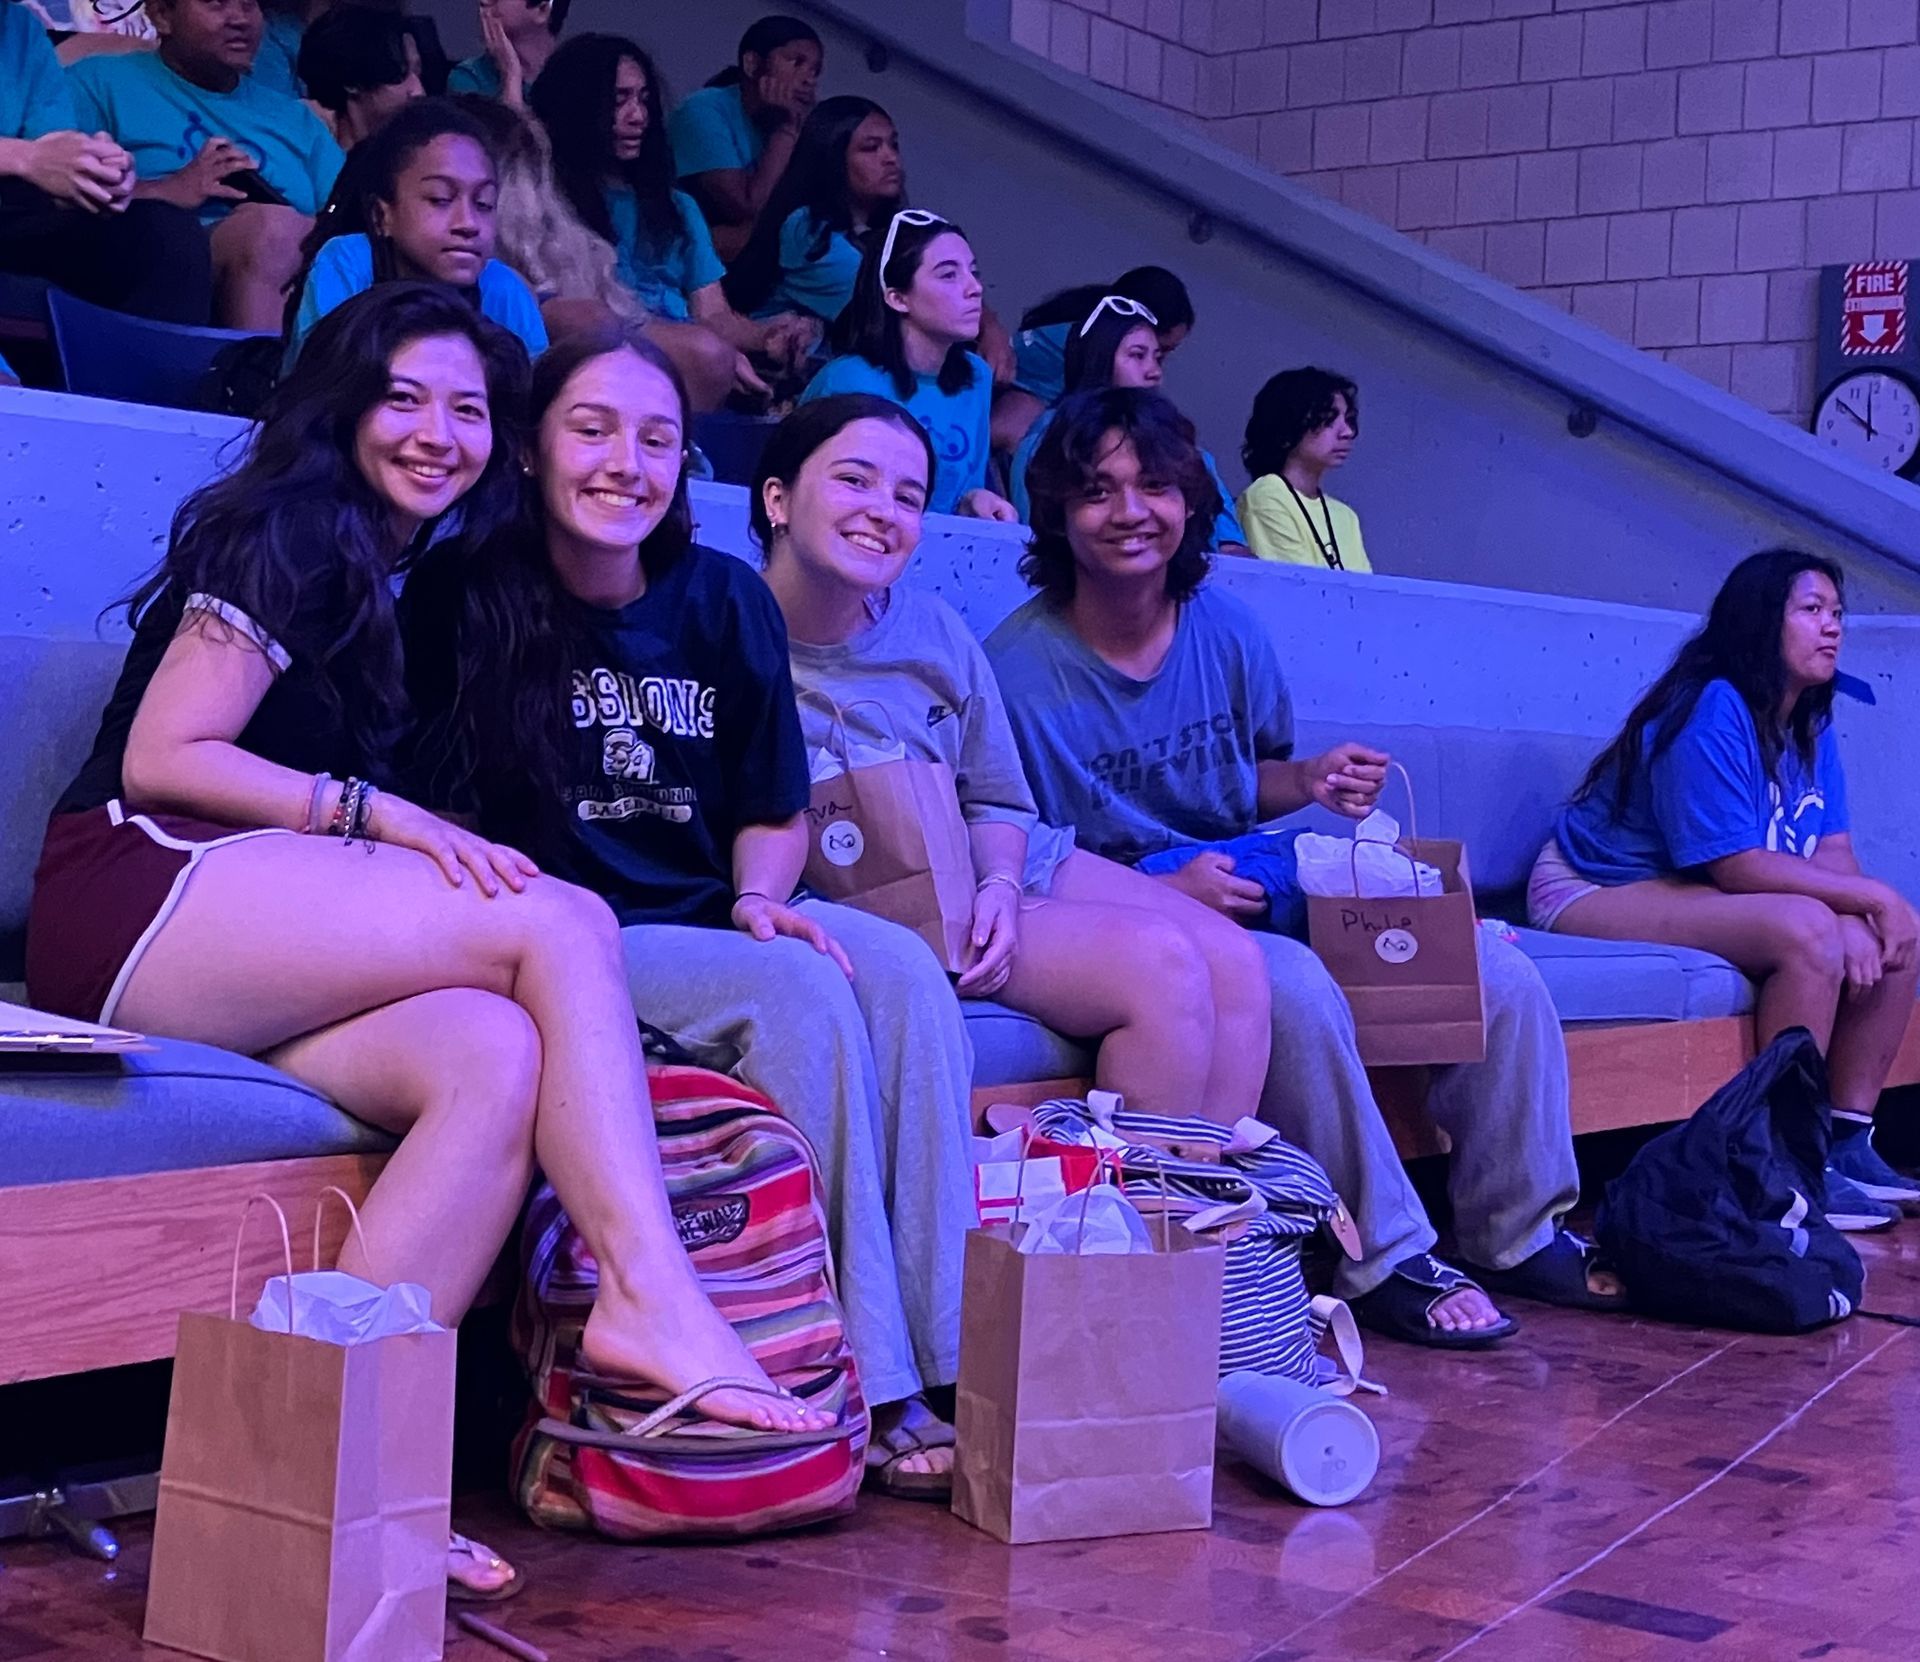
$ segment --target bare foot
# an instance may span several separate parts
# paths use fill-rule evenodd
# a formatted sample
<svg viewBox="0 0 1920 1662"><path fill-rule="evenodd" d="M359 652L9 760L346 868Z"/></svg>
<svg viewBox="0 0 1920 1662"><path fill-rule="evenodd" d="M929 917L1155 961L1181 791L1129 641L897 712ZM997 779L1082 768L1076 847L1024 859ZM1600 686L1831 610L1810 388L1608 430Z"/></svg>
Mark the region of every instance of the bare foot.
<svg viewBox="0 0 1920 1662"><path fill-rule="evenodd" d="M782 1432L825 1430L837 1423L833 1412L809 1408L774 1385L736 1333L705 1296L689 1268L672 1288L651 1287L644 1299L625 1299L604 1280L581 1339L580 1358L586 1369L613 1377L650 1382L670 1397L718 1376L765 1381L765 1393L727 1388L704 1396L691 1410L695 1415L751 1429Z"/></svg>
<svg viewBox="0 0 1920 1662"><path fill-rule="evenodd" d="M1500 1311L1483 1291L1475 1287L1462 1287L1440 1299L1432 1308L1429 1319L1432 1326L1446 1332L1473 1332L1497 1326L1503 1318Z"/></svg>
<svg viewBox="0 0 1920 1662"><path fill-rule="evenodd" d="M512 1565L495 1553L490 1547L455 1532L450 1534L446 1571L448 1580L479 1596L494 1594L514 1580L516 1573Z"/></svg>

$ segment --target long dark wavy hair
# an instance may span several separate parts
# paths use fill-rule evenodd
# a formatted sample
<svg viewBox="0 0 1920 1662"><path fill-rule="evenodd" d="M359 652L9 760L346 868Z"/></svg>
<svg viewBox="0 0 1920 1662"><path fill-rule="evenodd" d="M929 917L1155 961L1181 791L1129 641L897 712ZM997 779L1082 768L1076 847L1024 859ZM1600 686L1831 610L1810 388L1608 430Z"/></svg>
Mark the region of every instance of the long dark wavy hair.
<svg viewBox="0 0 1920 1662"><path fill-rule="evenodd" d="M805 257L810 261L823 257L834 234L854 235L853 204L849 196L847 154L855 132L869 116L888 113L872 100L849 94L821 100L803 123L786 169L757 219L751 235L725 277L724 291L734 310L748 315L768 299L781 277L781 231L795 211L806 210L815 229ZM882 227L905 199L880 205L875 216Z"/></svg>
<svg viewBox="0 0 1920 1662"><path fill-rule="evenodd" d="M666 126L662 80L653 58L638 44L623 37L590 32L560 45L527 94L531 107L550 139L556 180L581 221L610 244L617 240L603 188L612 176L633 190L642 231L656 249L670 249L685 233L672 197L676 171ZM645 83L646 128L638 156L631 162L618 162L612 148L616 78L623 59L637 63Z"/></svg>
<svg viewBox="0 0 1920 1662"><path fill-rule="evenodd" d="M825 49L820 37L811 26L799 19L782 15L768 15L757 20L746 29L737 46L735 62L714 75L704 84L708 87L738 86L744 79L744 60L750 54L763 59L781 47L797 41L806 41Z"/></svg>
<svg viewBox="0 0 1920 1662"><path fill-rule="evenodd" d="M1835 688L1832 681L1803 690L1784 720L1781 711L1788 685L1782 642L1787 603L1795 580L1806 571L1825 575L1844 602L1844 572L1829 559L1793 548L1778 548L1751 555L1733 568L1717 593L1702 627L1682 646L1669 666L1634 706L1619 734L1596 758L1574 796L1582 801L1606 789L1616 812L1623 810L1638 779L1677 740L1709 684L1722 679L1733 685L1752 716L1766 773L1773 779L1782 755L1791 747L1805 768L1813 768L1816 741L1830 724Z"/></svg>
<svg viewBox="0 0 1920 1662"><path fill-rule="evenodd" d="M1158 326L1136 315L1126 315L1107 308L1090 322L1077 325L1067 341L1064 352L1064 392L1069 393L1102 389L1113 385L1113 364L1123 342L1135 329L1146 328L1157 337ZM1090 318L1099 302L1097 298L1086 314Z"/></svg>
<svg viewBox="0 0 1920 1662"><path fill-rule="evenodd" d="M918 380L905 352L901 315L886 303L885 292L909 290L933 241L948 232L966 238L961 226L939 218L930 224L901 224L884 273L881 268L888 222L871 227L853 297L832 331L836 351L859 356L886 372L902 400L912 396ZM956 342L950 347L936 378L941 391L950 395L972 388L976 372L968 344Z"/></svg>
<svg viewBox="0 0 1920 1662"><path fill-rule="evenodd" d="M1357 436L1360 426L1359 395L1356 383L1337 373L1309 366L1280 372L1269 379L1256 395L1245 432L1241 458L1251 477L1280 473L1291 453L1306 437L1334 420L1336 395L1346 400L1349 421Z"/></svg>
<svg viewBox="0 0 1920 1662"><path fill-rule="evenodd" d="M764 555L772 551L772 528L765 502L765 485L776 480L790 490L806 461L835 435L859 420L875 420L894 426L919 442L926 451L929 494L934 486L938 463L932 440L923 425L902 405L873 393L833 394L797 405L770 435L755 469L749 503L751 535Z"/></svg>
<svg viewBox="0 0 1920 1662"><path fill-rule="evenodd" d="M354 458L359 423L388 394L392 359L409 343L432 336L459 336L473 344L484 370L493 434L492 455L476 484L459 502L457 533L443 543L450 551L489 534L517 513L528 361L524 345L441 284L395 283L352 297L317 323L295 367L270 394L239 466L187 498L173 520L168 552L159 568L126 602L128 620L135 623L164 592L209 593L233 604L297 659L319 665L321 694L368 757L387 756L406 707L399 645L391 583L413 554L392 547L389 506L362 474ZM342 662L353 665L353 678L333 673Z"/></svg>
<svg viewBox="0 0 1920 1662"><path fill-rule="evenodd" d="M1166 570L1167 594L1179 602L1196 592L1211 568L1208 546L1223 504L1199 449L1193 424L1166 398L1153 390L1109 387L1072 394L1063 399L1029 463L1027 477L1033 537L1018 569L1028 583L1059 605L1075 594L1077 570L1066 527L1072 502L1089 488L1114 432L1133 447L1144 475L1165 479L1180 488L1189 515L1180 544Z"/></svg>
<svg viewBox="0 0 1920 1662"><path fill-rule="evenodd" d="M431 801L463 807L508 788L523 794L529 784L550 801L570 782L565 736L572 731L570 674L591 648L590 626L581 608L563 588L548 555L544 506L538 477L524 479L514 514L472 552L434 549L409 587L402 608L441 604L453 609L454 681L451 698L423 697L428 714L415 744L416 763ZM528 409L531 443L537 447L539 427L576 373L595 359L629 351L669 379L679 403L682 431L691 443L691 410L684 383L669 359L643 335L609 321L560 336L534 366ZM684 456L678 483L666 515L639 548L640 562L650 581L664 574L693 544L693 522Z"/></svg>
<svg viewBox="0 0 1920 1662"><path fill-rule="evenodd" d="M283 316L282 338L291 341L300 303L317 256L330 240L353 234L367 235L372 250L374 284L399 280L398 259L390 239L374 232L374 204L394 201L399 176L422 150L443 136L469 138L498 168L498 153L489 130L455 101L444 97L411 100L350 151L328 199L302 243L300 271L290 288ZM470 303L477 303L477 286L466 291Z"/></svg>

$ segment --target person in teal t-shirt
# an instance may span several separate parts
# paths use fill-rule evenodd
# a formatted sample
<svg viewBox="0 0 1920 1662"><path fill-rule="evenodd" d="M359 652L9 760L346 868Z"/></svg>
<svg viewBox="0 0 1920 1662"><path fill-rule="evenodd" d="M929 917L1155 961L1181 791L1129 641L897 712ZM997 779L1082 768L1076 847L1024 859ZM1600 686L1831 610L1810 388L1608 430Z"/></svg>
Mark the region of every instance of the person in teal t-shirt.
<svg viewBox="0 0 1920 1662"><path fill-rule="evenodd" d="M332 233L314 253L289 318L284 363L290 367L315 323L338 305L384 280L438 281L468 292L481 312L519 336L533 357L546 349L548 338L537 299L524 278L495 258L498 172L483 129L468 111L436 99L408 104L355 151L325 226Z"/></svg>
<svg viewBox="0 0 1920 1662"><path fill-rule="evenodd" d="M136 184L133 158L109 133L82 131L72 91L38 15L14 0L0 0L0 272L40 278L95 304L169 322L206 324L211 302L211 266L206 234L190 213L161 203L132 200Z"/></svg>
<svg viewBox="0 0 1920 1662"><path fill-rule="evenodd" d="M1109 387L1159 389L1162 383L1164 351L1160 344L1157 320L1145 305L1120 295L1102 296L1084 320L1068 334L1064 355L1064 394ZM1209 551L1246 554L1246 537L1231 507L1232 500L1210 451L1195 447L1223 504L1214 520ZM1013 456L1009 471L1010 497L1023 522L1032 520L1026 478L1029 463L1059 409L1057 402L1028 431Z"/></svg>
<svg viewBox="0 0 1920 1662"><path fill-rule="evenodd" d="M885 225L902 203L905 182L898 130L884 109L866 98L848 95L826 99L807 117L787 168L745 247L729 271L724 289L735 308L755 318L799 311L831 326L845 310L855 292L864 242L870 225Z"/></svg>
<svg viewBox="0 0 1920 1662"><path fill-rule="evenodd" d="M523 109L527 91L555 52L573 0L479 0L479 12L485 50L456 64L448 75L447 90L450 94L471 94L500 100Z"/></svg>
<svg viewBox="0 0 1920 1662"><path fill-rule="evenodd" d="M863 261L856 292L844 320L850 351L829 361L806 388L802 402L837 393L864 392L886 397L908 409L929 433L937 460L927 510L1012 522L1018 518L1011 505L987 487L993 377L984 361L967 349L980 330L983 291L970 245L959 227L921 210L900 210Z"/></svg>
<svg viewBox="0 0 1920 1662"><path fill-rule="evenodd" d="M788 166L801 127L813 107L825 52L819 35L806 23L793 17L769 16L752 23L738 43L735 63L682 102L673 113L668 127L678 176L705 213L722 256L730 261L739 254Z"/></svg>
<svg viewBox="0 0 1920 1662"><path fill-rule="evenodd" d="M68 71L82 124L104 129L132 155L139 183L134 194L194 211L209 228L222 324L269 333L279 325L285 287L299 268L301 243L340 170L343 154L321 120L305 104L256 83L247 76L262 38L262 20L256 7L231 8L220 0L147 0L147 8L161 39L157 51L88 57Z"/></svg>
<svg viewBox="0 0 1920 1662"><path fill-rule="evenodd" d="M619 278L652 314L646 331L695 385L712 386L716 353L729 361L733 387L764 397L771 391L759 368L778 374L798 367L812 341L808 326L796 317L749 321L730 306L722 289L724 271L697 203L674 186L673 161L661 108L659 76L648 54L632 40L589 33L561 45L531 90L531 108L550 138L555 180L583 224L614 247Z"/></svg>

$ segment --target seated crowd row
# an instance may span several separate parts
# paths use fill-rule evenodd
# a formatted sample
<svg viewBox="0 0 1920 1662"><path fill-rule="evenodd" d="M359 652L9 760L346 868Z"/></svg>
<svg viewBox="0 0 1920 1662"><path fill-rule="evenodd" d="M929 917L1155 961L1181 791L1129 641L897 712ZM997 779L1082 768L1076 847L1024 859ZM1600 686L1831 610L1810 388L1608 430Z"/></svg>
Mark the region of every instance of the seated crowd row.
<svg viewBox="0 0 1920 1662"><path fill-rule="evenodd" d="M459 1320L512 1227L537 1162L601 1264L586 1365L669 1392L715 1377L764 1378L704 1297L674 1234L654 1147L636 1012L698 1057L723 1059L782 1106L818 1151L850 1334L876 1424L874 1481L903 1492L944 1486L952 1437L925 1394L956 1379L962 1250L973 1212L967 999L995 999L1093 1047L1097 1082L1150 1112L1261 1119L1319 1158L1354 1215L1359 1247L1332 1284L1374 1331L1435 1348L1486 1346L1516 1329L1494 1295L1618 1310L1620 1285L1561 1221L1578 1197L1562 1027L1539 973L1512 940L1481 930L1487 1059L1435 1070L1428 1107L1450 1140L1451 1262L1380 1118L1344 997L1290 921L1259 825L1314 804L1357 818L1374 805L1390 758L1357 740L1297 755L1291 693L1269 637L1209 575L1222 494L1186 420L1152 388L1102 387L1067 396L1028 457L1030 599L981 644L938 598L899 584L950 461L885 386L807 398L771 432L749 502L764 569L695 544L689 502L691 399L673 360L639 328L605 321L563 333L536 359L451 284L396 280L345 299L316 320L235 469L184 504L162 567L130 604L135 635L92 751L50 819L28 926L28 992L42 1008L258 1054L405 1140L374 1188L345 1267L426 1285L441 1320ZM1915 998L1915 912L1856 863L1832 719L1843 575L1822 558L1780 550L1741 563L1703 627L1606 748L1539 859L1531 900L1538 926L1713 949L1759 980L1761 1036L1804 1024L1828 1053L1839 1133L1825 1197L1836 1220L1877 1227L1920 1195L1874 1153L1869 1122ZM950 768L978 879L969 946L956 980L914 932L801 892L812 751L891 740ZM771 1386L708 1396L705 1413L773 1431L812 1423ZM498 1571L457 1552L449 1573L482 1581Z"/></svg>
<svg viewBox="0 0 1920 1662"><path fill-rule="evenodd" d="M861 96L815 98L825 55L815 32L794 18L765 17L741 39L736 65L665 115L660 74L641 46L604 34L559 41L569 1L485 0L486 54L449 68L428 22L368 5L337 5L306 21L241 0L151 0L157 49L87 56L63 71L36 18L15 0L0 1L0 268L43 276L87 300L161 319L281 333L289 365L319 316L374 282L402 277L451 283L539 354L553 333L599 319L636 325L678 366L697 407L782 408L796 397L863 389L902 400L931 432L943 465L934 510L1026 519L1029 464L1064 393L1105 386L1160 387L1165 361L1194 327L1193 303L1176 276L1155 266L1051 296L1028 310L1011 338L986 306L972 251L959 228L907 204L899 133L885 110ZM1222 503L1210 547L1357 572L1370 569L1355 515L1321 488L1358 436L1358 390L1343 378L1310 368L1276 375L1256 400L1242 453L1253 483L1235 509L1207 456Z"/></svg>

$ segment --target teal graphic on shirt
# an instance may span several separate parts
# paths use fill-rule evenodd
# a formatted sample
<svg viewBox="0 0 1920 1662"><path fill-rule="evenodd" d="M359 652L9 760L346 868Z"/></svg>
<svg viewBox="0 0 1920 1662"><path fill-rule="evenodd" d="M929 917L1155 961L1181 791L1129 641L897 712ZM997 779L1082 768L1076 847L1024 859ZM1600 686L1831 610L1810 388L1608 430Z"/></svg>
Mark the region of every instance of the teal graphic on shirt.
<svg viewBox="0 0 1920 1662"><path fill-rule="evenodd" d="M605 190L605 201L614 231L617 275L653 316L674 322L691 318L691 297L699 290L721 281L726 269L716 254L704 215L691 197L677 190L670 194L681 225L680 234L664 247L651 237L641 221L637 199L630 188L618 186Z"/></svg>
<svg viewBox="0 0 1920 1662"><path fill-rule="evenodd" d="M297 211L312 216L324 204L343 162L343 154L327 128L307 105L243 76L230 92L214 92L187 81L167 66L156 51L85 57L68 71L81 127L105 130L133 156L137 176L143 181L165 178L187 166L212 137L225 137L258 158L260 175ZM199 210L203 222L224 218L236 204L212 199Z"/></svg>
<svg viewBox="0 0 1920 1662"><path fill-rule="evenodd" d="M322 317L374 284L373 245L365 235L356 233L331 239L318 251L303 289L284 363L290 368L309 333ZM497 260L488 260L482 269L476 285L480 312L518 336L526 346L530 356L538 356L549 344L538 301L527 283L515 270Z"/></svg>
<svg viewBox="0 0 1920 1662"><path fill-rule="evenodd" d="M70 87L45 30L36 16L22 5L0 0L0 138L37 139L51 132L76 130L79 124Z"/></svg>
<svg viewBox="0 0 1920 1662"><path fill-rule="evenodd" d="M956 393L943 392L935 375L917 375L912 395L902 399L890 373L861 356L847 355L831 359L815 376L802 394L801 403L836 393L862 392L882 396L906 407L927 430L936 455L936 472L931 487L928 512L953 513L966 493L985 487L991 440L992 375L984 361L972 353L965 355L971 372L971 383Z"/></svg>
<svg viewBox="0 0 1920 1662"><path fill-rule="evenodd" d="M689 96L673 112L668 121L668 132L678 176L684 178L711 171L746 169L756 165L766 146L765 136L746 112L739 86L701 88Z"/></svg>

